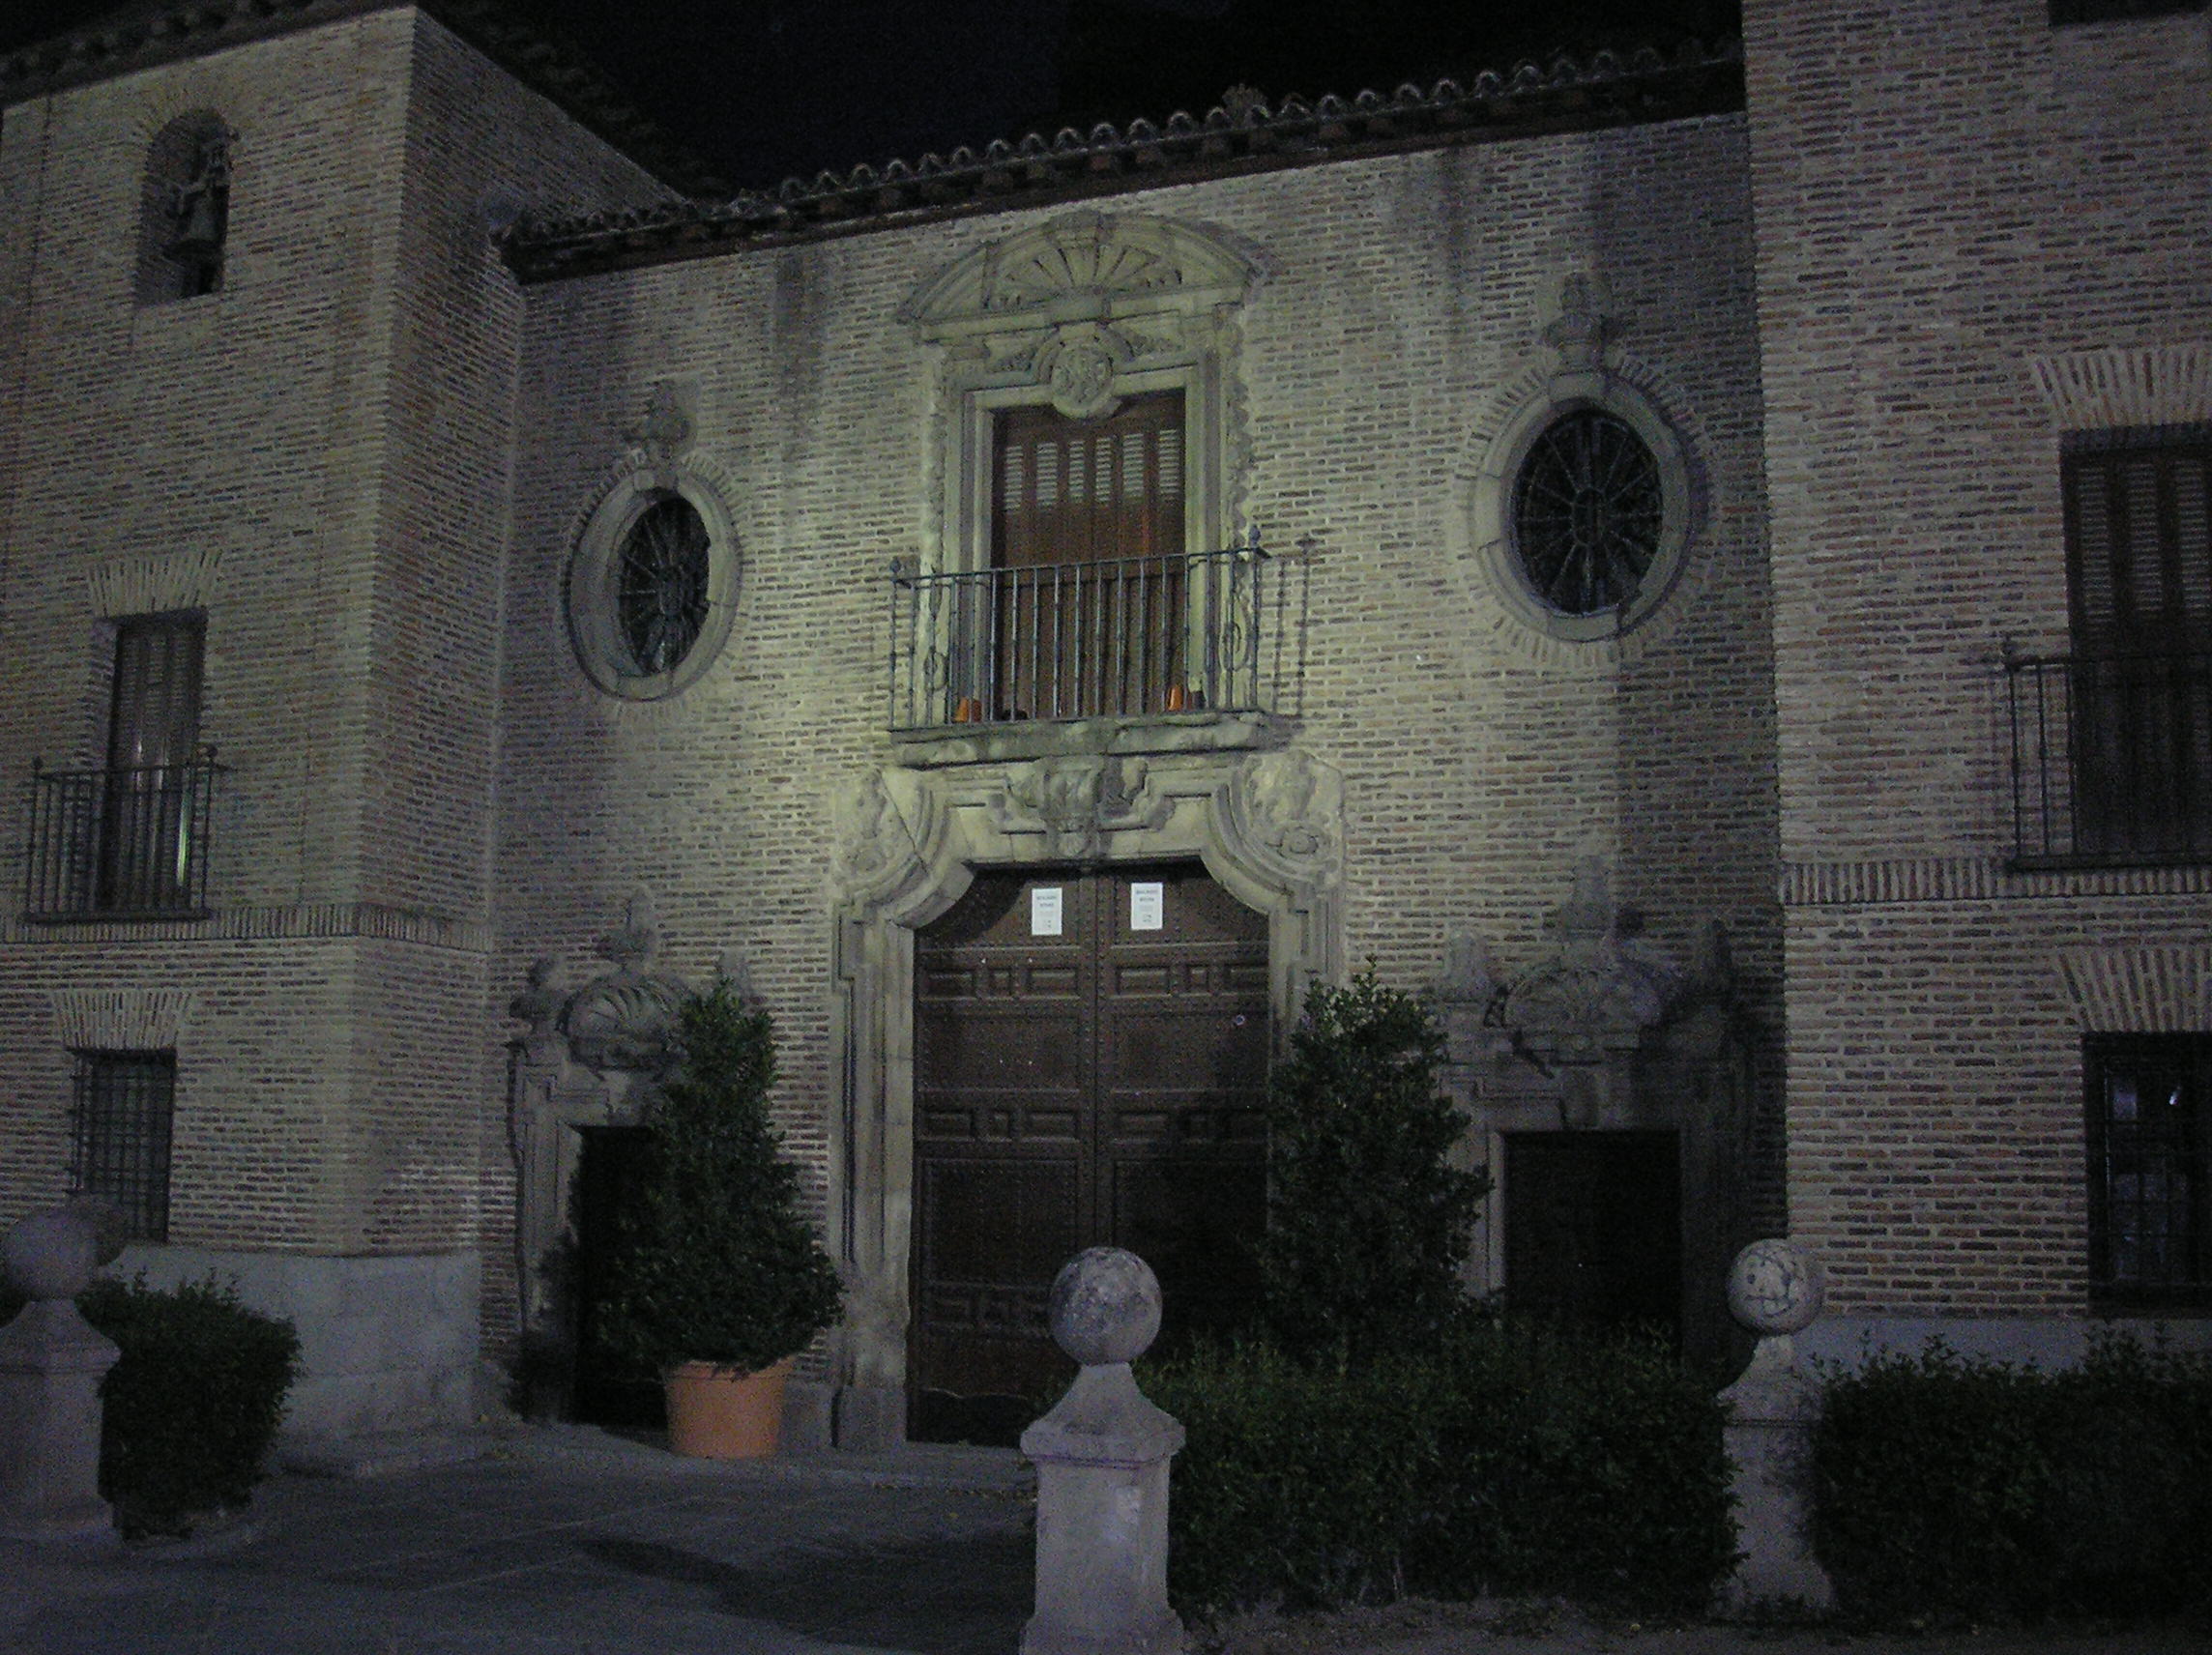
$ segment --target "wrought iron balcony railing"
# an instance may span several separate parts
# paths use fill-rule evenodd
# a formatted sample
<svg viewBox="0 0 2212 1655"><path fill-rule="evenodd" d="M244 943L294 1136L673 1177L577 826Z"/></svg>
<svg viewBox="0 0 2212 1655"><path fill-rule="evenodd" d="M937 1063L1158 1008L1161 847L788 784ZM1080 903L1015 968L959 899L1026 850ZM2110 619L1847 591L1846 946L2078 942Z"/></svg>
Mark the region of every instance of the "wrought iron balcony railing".
<svg viewBox="0 0 2212 1655"><path fill-rule="evenodd" d="M2007 659L2015 856L2017 867L2116 866L2212 861L2212 652Z"/></svg>
<svg viewBox="0 0 2212 1655"><path fill-rule="evenodd" d="M214 798L221 770L211 748L187 765L53 771L35 765L24 896L25 916L37 921L206 917L208 856Z"/></svg>
<svg viewBox="0 0 2212 1655"><path fill-rule="evenodd" d="M889 725L895 732L959 725L1208 712L1295 712L1303 667L1308 553L1277 559L1255 545L1208 553L927 574L892 563Z"/></svg>

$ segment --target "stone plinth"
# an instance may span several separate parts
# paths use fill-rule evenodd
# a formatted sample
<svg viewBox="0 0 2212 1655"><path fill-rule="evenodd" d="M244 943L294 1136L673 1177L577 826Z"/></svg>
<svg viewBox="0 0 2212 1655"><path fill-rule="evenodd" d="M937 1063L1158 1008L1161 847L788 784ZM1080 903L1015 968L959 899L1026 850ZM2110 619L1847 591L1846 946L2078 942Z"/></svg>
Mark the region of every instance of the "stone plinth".
<svg viewBox="0 0 2212 1655"><path fill-rule="evenodd" d="M83 1209L65 1207L33 1214L11 1229L0 1251L8 1277L33 1299L0 1333L0 1535L17 1539L76 1541L113 1534L112 1511L98 1492L98 1476L102 1412L98 1387L120 1354L115 1345L87 1323L70 1300L88 1284L102 1248L97 1217Z"/></svg>
<svg viewBox="0 0 2212 1655"><path fill-rule="evenodd" d="M1057 1343L1084 1367L1057 1407L1024 1432L1021 1446L1038 1473L1035 1612L1023 1632L1022 1655L1179 1655L1189 1647L1180 1622L1166 1600L1168 1466L1185 1438L1181 1425L1142 1396L1129 1366L1159 1330L1160 1293L1151 1270L1132 1253L1100 1247L1080 1255L1061 1271L1052 1293L1052 1324Z"/></svg>
<svg viewBox="0 0 2212 1655"><path fill-rule="evenodd" d="M1824 1273L1816 1258L1790 1240L1771 1239L1752 1243L1738 1255L1729 1279L1730 1308L1742 1325L1762 1335L1744 1373L1720 1395L1729 1415L1723 1434L1732 1470L1741 1559L1722 1591L1722 1609L1733 1612L1791 1605L1821 1613L1834 1608L1833 1584L1812 1550L1809 1532L1812 1437L1822 1407L1819 1381L1796 1357L1792 1337L1817 1320L1824 1295Z"/></svg>

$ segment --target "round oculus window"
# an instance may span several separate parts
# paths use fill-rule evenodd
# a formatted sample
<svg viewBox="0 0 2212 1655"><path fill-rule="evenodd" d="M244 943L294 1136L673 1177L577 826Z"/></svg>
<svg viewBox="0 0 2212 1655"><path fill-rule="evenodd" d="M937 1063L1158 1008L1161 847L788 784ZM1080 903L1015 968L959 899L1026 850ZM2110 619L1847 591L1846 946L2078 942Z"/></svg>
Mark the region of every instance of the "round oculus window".
<svg viewBox="0 0 2212 1655"><path fill-rule="evenodd" d="M1586 407L1569 411L1547 425L1530 446L1515 479L1512 496L1512 542L1523 575L1534 595L1552 611L1569 617L1590 617L1628 608L1660 554L1666 519L1665 493L1659 463L1642 437L1625 421L1601 409Z"/></svg>
<svg viewBox="0 0 2212 1655"><path fill-rule="evenodd" d="M705 627L710 607L711 537L698 511L684 498L670 496L655 501L637 519L623 539L617 555L613 597L617 629L631 674L647 679L674 672L691 653Z"/></svg>
<svg viewBox="0 0 2212 1655"><path fill-rule="evenodd" d="M626 700L660 700L680 693L709 671L729 637L739 577L738 544L718 494L690 478L681 490L641 486L626 478L601 498L572 552L565 584L566 616L578 662L598 689Z"/></svg>

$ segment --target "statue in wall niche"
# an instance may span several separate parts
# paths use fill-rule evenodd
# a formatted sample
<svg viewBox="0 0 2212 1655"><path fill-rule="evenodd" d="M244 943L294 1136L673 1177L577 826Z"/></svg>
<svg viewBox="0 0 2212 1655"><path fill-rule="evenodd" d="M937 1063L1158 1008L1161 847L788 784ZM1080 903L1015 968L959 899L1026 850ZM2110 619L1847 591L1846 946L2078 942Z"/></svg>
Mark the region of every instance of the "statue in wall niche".
<svg viewBox="0 0 2212 1655"><path fill-rule="evenodd" d="M558 1023L569 996L560 985L561 966L551 956L538 956L527 970L525 988L509 1002L509 1017L529 1025L529 1032L521 1038L525 1060L538 1067L558 1065L566 1054Z"/></svg>
<svg viewBox="0 0 2212 1655"><path fill-rule="evenodd" d="M1499 988L1485 941L1474 932L1461 932L1448 939L1444 966L1429 990L1446 1039L1448 1061L1456 1066L1472 1065L1491 1054L1496 1035L1485 1031L1489 1013Z"/></svg>

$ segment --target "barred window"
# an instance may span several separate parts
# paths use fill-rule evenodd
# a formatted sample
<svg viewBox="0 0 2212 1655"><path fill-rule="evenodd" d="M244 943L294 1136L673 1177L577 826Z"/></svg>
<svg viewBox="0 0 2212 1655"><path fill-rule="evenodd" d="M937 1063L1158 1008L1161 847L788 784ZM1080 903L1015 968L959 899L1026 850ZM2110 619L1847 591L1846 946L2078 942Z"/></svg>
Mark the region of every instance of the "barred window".
<svg viewBox="0 0 2212 1655"><path fill-rule="evenodd" d="M72 1111L73 1149L70 1176L72 1193L97 1195L112 1201L125 1215L132 1239L166 1241L175 1073L173 1051L81 1051L75 1052L74 1098Z"/></svg>
<svg viewBox="0 0 2212 1655"><path fill-rule="evenodd" d="M2092 1291L2114 1302L2178 1306L2212 1302L2212 1263L2207 1245L2207 1108L2212 1105L2212 1034L2101 1035L2085 1041Z"/></svg>

